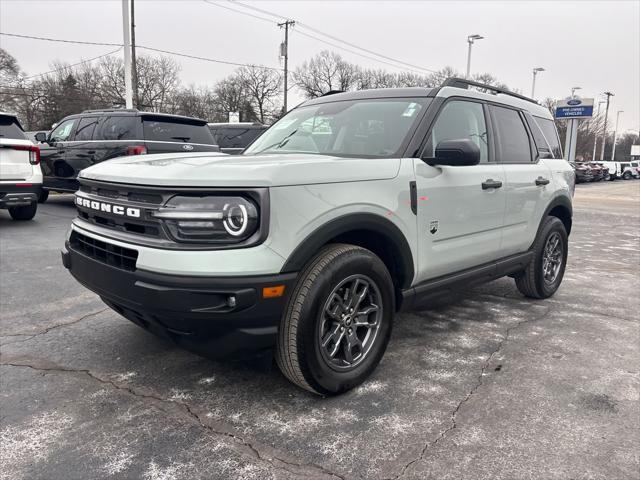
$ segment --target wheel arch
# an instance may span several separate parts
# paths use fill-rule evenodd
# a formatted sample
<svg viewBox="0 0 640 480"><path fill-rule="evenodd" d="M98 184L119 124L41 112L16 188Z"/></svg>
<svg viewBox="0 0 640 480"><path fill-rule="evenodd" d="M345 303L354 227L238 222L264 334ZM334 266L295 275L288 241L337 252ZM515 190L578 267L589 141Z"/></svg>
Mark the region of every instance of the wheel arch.
<svg viewBox="0 0 640 480"><path fill-rule="evenodd" d="M318 228L305 238L289 256L281 270L284 273L300 271L303 267L318 251L323 246L330 243L347 243L367 248L380 257L387 267L391 275L397 290L407 288L411 285L414 275L414 265L412 252L410 246L401 230L391 221L376 214L368 213L355 213L342 216L332 220Z"/></svg>
<svg viewBox="0 0 640 480"><path fill-rule="evenodd" d="M570 234L572 227L572 215L573 211L571 201L570 199L564 196L556 196L547 207L541 219L536 236L537 236L544 221L547 216L553 216L559 218L562 222L568 235Z"/></svg>

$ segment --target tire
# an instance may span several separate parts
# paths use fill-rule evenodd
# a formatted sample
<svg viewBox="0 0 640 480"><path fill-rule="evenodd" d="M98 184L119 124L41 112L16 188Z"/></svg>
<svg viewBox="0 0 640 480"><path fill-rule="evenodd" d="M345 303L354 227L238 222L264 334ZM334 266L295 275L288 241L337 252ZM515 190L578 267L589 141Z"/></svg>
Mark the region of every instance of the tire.
<svg viewBox="0 0 640 480"><path fill-rule="evenodd" d="M385 264L374 254L365 248L344 244L333 244L325 247L303 269L289 299L279 328L276 355L277 364L282 372L291 382L311 392L322 395L334 395L347 391L362 383L374 370L383 356L390 338L395 307L394 285ZM351 303L346 291L363 292L366 285L367 289L360 303ZM360 305L355 311L370 311L360 316L354 315L347 307ZM355 342L356 338L361 342L359 347ZM336 350L332 356L330 350Z"/></svg>
<svg viewBox="0 0 640 480"><path fill-rule="evenodd" d="M38 199L38 203L44 203L47 201L49 194L49 190L42 189L39 195Z"/></svg>
<svg viewBox="0 0 640 480"><path fill-rule="evenodd" d="M562 281L566 266L568 250L568 237L564 225L561 220L556 217L549 216L544 221L537 236L532 249L534 256L529 264L522 273L515 278L517 289L525 296L531 298L540 299L549 298L557 291ZM553 239L557 239L561 251L557 261L557 270L553 269L553 263L549 268L555 270L555 275L552 280L550 275L545 279L544 268L544 254L549 242Z"/></svg>
<svg viewBox="0 0 640 480"><path fill-rule="evenodd" d="M633 177L632 176L631 172L627 171L625 171L622 177L625 180L629 180Z"/></svg>
<svg viewBox="0 0 640 480"><path fill-rule="evenodd" d="M13 220L24 221L33 219L36 213L37 209L37 203L33 203L26 206L9 207L9 212Z"/></svg>

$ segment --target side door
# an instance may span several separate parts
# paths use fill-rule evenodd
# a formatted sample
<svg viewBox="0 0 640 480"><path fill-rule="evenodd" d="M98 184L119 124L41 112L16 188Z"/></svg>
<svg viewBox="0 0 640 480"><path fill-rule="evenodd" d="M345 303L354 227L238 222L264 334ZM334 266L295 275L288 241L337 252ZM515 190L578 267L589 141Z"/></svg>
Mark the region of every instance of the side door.
<svg viewBox="0 0 640 480"><path fill-rule="evenodd" d="M506 197L503 187L505 179L502 165L494 161L494 146L489 126L487 107L481 102L468 99L449 99L441 108L427 135L426 145L420 158L414 159L417 196L419 267L416 278L418 282L488 263L500 256L501 234L505 211ZM472 166L430 166L421 159L434 156L436 146L441 140L470 139L481 149L480 164Z"/></svg>
<svg viewBox="0 0 640 480"><path fill-rule="evenodd" d="M72 168L67 163L67 150L78 119L72 118L61 122L50 134L45 145L41 145L41 167L43 175L43 185L48 188L52 189L69 190L75 190L71 180L75 179Z"/></svg>
<svg viewBox="0 0 640 480"><path fill-rule="evenodd" d="M68 142L68 146L66 150L66 163L69 168L69 180L76 179L78 174L81 170L94 164L96 156L96 150L93 138L96 127L98 123L98 116L79 117L72 140ZM75 182L75 189L79 186Z"/></svg>
<svg viewBox="0 0 640 480"><path fill-rule="evenodd" d="M497 161L503 165L506 179L504 187L507 200L501 250L502 257L526 251L534 241L542 216L552 194L552 172L540 157L551 155L548 145L539 152L533 139L530 127L521 111L504 106L489 105L495 139Z"/></svg>

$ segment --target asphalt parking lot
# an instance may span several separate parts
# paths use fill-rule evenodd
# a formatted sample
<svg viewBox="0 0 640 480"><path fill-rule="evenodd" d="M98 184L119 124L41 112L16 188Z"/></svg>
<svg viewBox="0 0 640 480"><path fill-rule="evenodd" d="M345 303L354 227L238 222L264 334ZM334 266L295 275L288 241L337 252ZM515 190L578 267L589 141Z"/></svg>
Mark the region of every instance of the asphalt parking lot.
<svg viewBox="0 0 640 480"><path fill-rule="evenodd" d="M555 298L534 302L523 298L508 278L446 298L426 310L398 316L389 350L372 378L354 391L336 398L319 398L291 386L275 368L269 372L252 364L213 362L181 350L149 334L107 309L97 296L78 285L60 264L59 249L74 212L71 195L53 196L41 207L34 222L12 222L6 211L0 211L1 304L0 339L0 479L48 479L139 478L152 480L187 479L343 478L368 479L623 479L640 477L640 180L578 185L566 278Z"/></svg>

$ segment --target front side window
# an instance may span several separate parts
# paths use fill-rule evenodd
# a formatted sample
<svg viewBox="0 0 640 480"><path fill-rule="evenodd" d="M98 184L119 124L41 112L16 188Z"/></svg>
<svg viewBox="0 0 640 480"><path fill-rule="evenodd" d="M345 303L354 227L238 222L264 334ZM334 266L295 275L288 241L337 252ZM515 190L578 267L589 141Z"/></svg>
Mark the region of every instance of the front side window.
<svg viewBox="0 0 640 480"><path fill-rule="evenodd" d="M50 136L50 141L55 142L63 142L69 139L74 126L76 122L76 119L71 119L63 122L54 129Z"/></svg>
<svg viewBox="0 0 640 480"><path fill-rule="evenodd" d="M427 99L391 98L393 99L366 99L334 102L304 106L294 109L270 128L244 152L249 155L264 153L300 153L317 154L344 157L393 158L401 155L404 142L417 123L421 111L426 105Z"/></svg>
<svg viewBox="0 0 640 480"><path fill-rule="evenodd" d="M484 163L488 162L488 136L483 107L482 103L454 100L445 104L429 134L425 150L423 156L435 158L435 150L440 142L447 140L471 139L480 149L480 162Z"/></svg>
<svg viewBox="0 0 640 480"><path fill-rule="evenodd" d="M102 140L135 140L140 139L138 132L138 127L140 122L140 118L135 116L110 116L104 120L100 128L99 139Z"/></svg>
<svg viewBox="0 0 640 480"><path fill-rule="evenodd" d="M532 163L531 148L528 135L521 116L519 112L515 110L507 108L492 106L492 112L495 123L498 148L499 161L503 163Z"/></svg>
<svg viewBox="0 0 640 480"><path fill-rule="evenodd" d="M75 141L85 141L92 140L93 136L93 133L98 122L98 117L85 117L80 120L74 138Z"/></svg>

